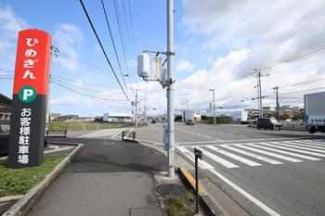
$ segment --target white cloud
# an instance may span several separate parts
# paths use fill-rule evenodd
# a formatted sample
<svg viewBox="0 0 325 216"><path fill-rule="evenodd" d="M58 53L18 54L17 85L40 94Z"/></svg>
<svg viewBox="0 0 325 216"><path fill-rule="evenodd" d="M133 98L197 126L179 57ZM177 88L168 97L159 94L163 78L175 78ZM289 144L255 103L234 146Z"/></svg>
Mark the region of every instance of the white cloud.
<svg viewBox="0 0 325 216"><path fill-rule="evenodd" d="M179 61L181 62L177 65L176 70L179 71L183 72L184 71L188 71L186 72L193 70L194 66L190 61L186 60L181 60L183 61Z"/></svg>
<svg viewBox="0 0 325 216"><path fill-rule="evenodd" d="M1 29L6 32L9 37L12 37L16 38L18 31L19 31L27 27L28 26L26 22L22 19L17 16L13 10L9 7L2 7L4 8L0 8L0 17Z"/></svg>
<svg viewBox="0 0 325 216"><path fill-rule="evenodd" d="M243 79L256 68L264 68L277 62L282 62L321 46L325 44L323 37L325 33L325 26L321 24L325 22L325 2L321 0L301 1L290 0L284 1L280 0L270 1L248 0L236 0L232 1L224 0L217 1L213 0L200 1L192 0L182 0L185 11L182 21L187 30L187 34L198 35L200 39L192 48L205 54L205 59L214 59L209 69L198 70L185 79L178 81L177 86L179 101L185 106L183 102L189 97L193 105L207 107L211 97L207 91L210 88L215 88L218 103L237 107L241 99L248 99L256 95L256 89L252 88L257 84L255 76ZM263 78L262 83L264 93L271 96L265 100L265 104L274 104L274 93L271 87L280 86L280 93L285 92L299 90L301 86L289 86L295 83L310 79L311 76L319 76L324 75L325 64L322 60L325 56L323 51L314 56L278 66L270 70L263 70L264 74L270 72L271 76ZM303 91L301 94L293 95L297 103L301 103ZM302 89L307 89L311 87L312 83ZM218 53L212 55L207 53ZM218 51L222 51L222 55Z"/></svg>
<svg viewBox="0 0 325 216"><path fill-rule="evenodd" d="M53 45L57 47L60 51L58 57L53 59L56 61L54 62L58 62L62 67L71 71L73 71L77 69L79 64L79 57L80 59L78 52L80 44L83 38L83 36L81 30L74 25L70 24L60 24L59 26L58 24L56 31L54 32L53 39Z"/></svg>
<svg viewBox="0 0 325 216"><path fill-rule="evenodd" d="M1 37L0 44L0 59L1 69L10 69L14 70L15 57L16 51L16 45L19 31L29 27L26 21L25 21L15 14L15 12L9 7L0 7L0 39Z"/></svg>

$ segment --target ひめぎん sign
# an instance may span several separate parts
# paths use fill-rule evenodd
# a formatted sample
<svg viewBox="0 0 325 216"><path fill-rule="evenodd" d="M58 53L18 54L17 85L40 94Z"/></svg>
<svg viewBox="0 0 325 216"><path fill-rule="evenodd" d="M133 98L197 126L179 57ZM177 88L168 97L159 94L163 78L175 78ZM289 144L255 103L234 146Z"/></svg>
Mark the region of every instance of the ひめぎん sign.
<svg viewBox="0 0 325 216"><path fill-rule="evenodd" d="M44 138L45 130L45 122L47 106L50 61L51 55L51 36L47 33L43 31L35 29L27 29L19 32L15 71L15 75L13 91L13 101L11 125L9 152L9 165L12 167L27 167L40 165L43 161Z"/></svg>

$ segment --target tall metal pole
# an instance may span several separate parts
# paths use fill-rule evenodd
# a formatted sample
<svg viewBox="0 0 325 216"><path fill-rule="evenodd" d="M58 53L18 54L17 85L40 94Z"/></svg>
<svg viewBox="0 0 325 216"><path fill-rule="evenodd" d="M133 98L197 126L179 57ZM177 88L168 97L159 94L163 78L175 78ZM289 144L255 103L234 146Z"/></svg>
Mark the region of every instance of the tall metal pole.
<svg viewBox="0 0 325 216"><path fill-rule="evenodd" d="M138 125L138 103L139 105L138 98L138 93L139 89L136 89L135 92L135 117L134 115L135 119L135 127L139 126Z"/></svg>
<svg viewBox="0 0 325 216"><path fill-rule="evenodd" d="M279 112L279 97L278 93L279 87L277 86L273 88L276 92L276 118L279 122L280 119Z"/></svg>
<svg viewBox="0 0 325 216"><path fill-rule="evenodd" d="M174 80L172 79L173 75L174 59L174 0L167 0L167 76L169 83L167 90L167 110L168 132L168 157L169 165L168 174L170 178L175 178L174 155L174 97Z"/></svg>
<svg viewBox="0 0 325 216"><path fill-rule="evenodd" d="M262 98L262 93L261 78L261 70L259 69L255 69L255 70L257 73L257 92L258 98L257 96L258 101L259 117L259 118L263 118L263 113Z"/></svg>
<svg viewBox="0 0 325 216"><path fill-rule="evenodd" d="M208 91L212 91L212 100L213 114L213 123L215 126L216 122L216 116L215 101L215 89L211 89Z"/></svg>

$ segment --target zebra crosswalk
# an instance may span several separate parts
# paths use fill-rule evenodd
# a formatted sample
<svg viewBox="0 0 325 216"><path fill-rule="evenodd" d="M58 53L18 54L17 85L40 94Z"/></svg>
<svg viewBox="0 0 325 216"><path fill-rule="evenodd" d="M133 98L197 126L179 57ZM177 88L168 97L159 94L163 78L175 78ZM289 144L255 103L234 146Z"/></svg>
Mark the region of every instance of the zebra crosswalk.
<svg viewBox="0 0 325 216"><path fill-rule="evenodd" d="M312 139L308 140L275 141L266 142L268 141L258 142L239 143L215 144L210 144L195 146L183 146L177 147L177 150L186 158L192 162L194 162L194 158L193 149L196 148L202 151L205 159L199 163L202 169L214 169L214 167L219 166L230 169L234 169L242 167L260 167L264 165L279 165L287 163L300 163L306 161L321 161L325 156L325 140L315 140Z"/></svg>

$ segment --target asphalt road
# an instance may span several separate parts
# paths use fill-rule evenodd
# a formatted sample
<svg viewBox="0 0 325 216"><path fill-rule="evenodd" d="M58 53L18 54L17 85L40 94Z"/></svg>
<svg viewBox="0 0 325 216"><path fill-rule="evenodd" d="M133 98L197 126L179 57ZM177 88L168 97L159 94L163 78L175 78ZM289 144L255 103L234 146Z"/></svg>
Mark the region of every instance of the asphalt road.
<svg viewBox="0 0 325 216"><path fill-rule="evenodd" d="M124 142L111 140L95 139L75 139L68 142L81 142L86 145L79 154L74 158L69 166L49 188L28 215L31 216L89 216L93 215L100 216L123 216L150 215L155 216L162 215L158 207L157 200L153 193L154 189L154 183L152 177L152 172L160 172L167 169L167 161L165 156L151 148L145 147L136 143ZM146 212L146 214L138 214L139 211Z"/></svg>
<svg viewBox="0 0 325 216"><path fill-rule="evenodd" d="M201 162L201 168L206 176L217 185L242 207L253 216L271 215L276 216L325 216L325 143L324 136L320 134L311 135L306 132L290 131L260 131L256 129L238 125L202 125L188 126L181 124L176 124L175 133L177 146L176 150L189 161L193 160L193 148L198 147L204 152L204 162ZM148 143L153 143L161 146L162 138L162 124L154 124L146 127L136 129L138 139Z"/></svg>

